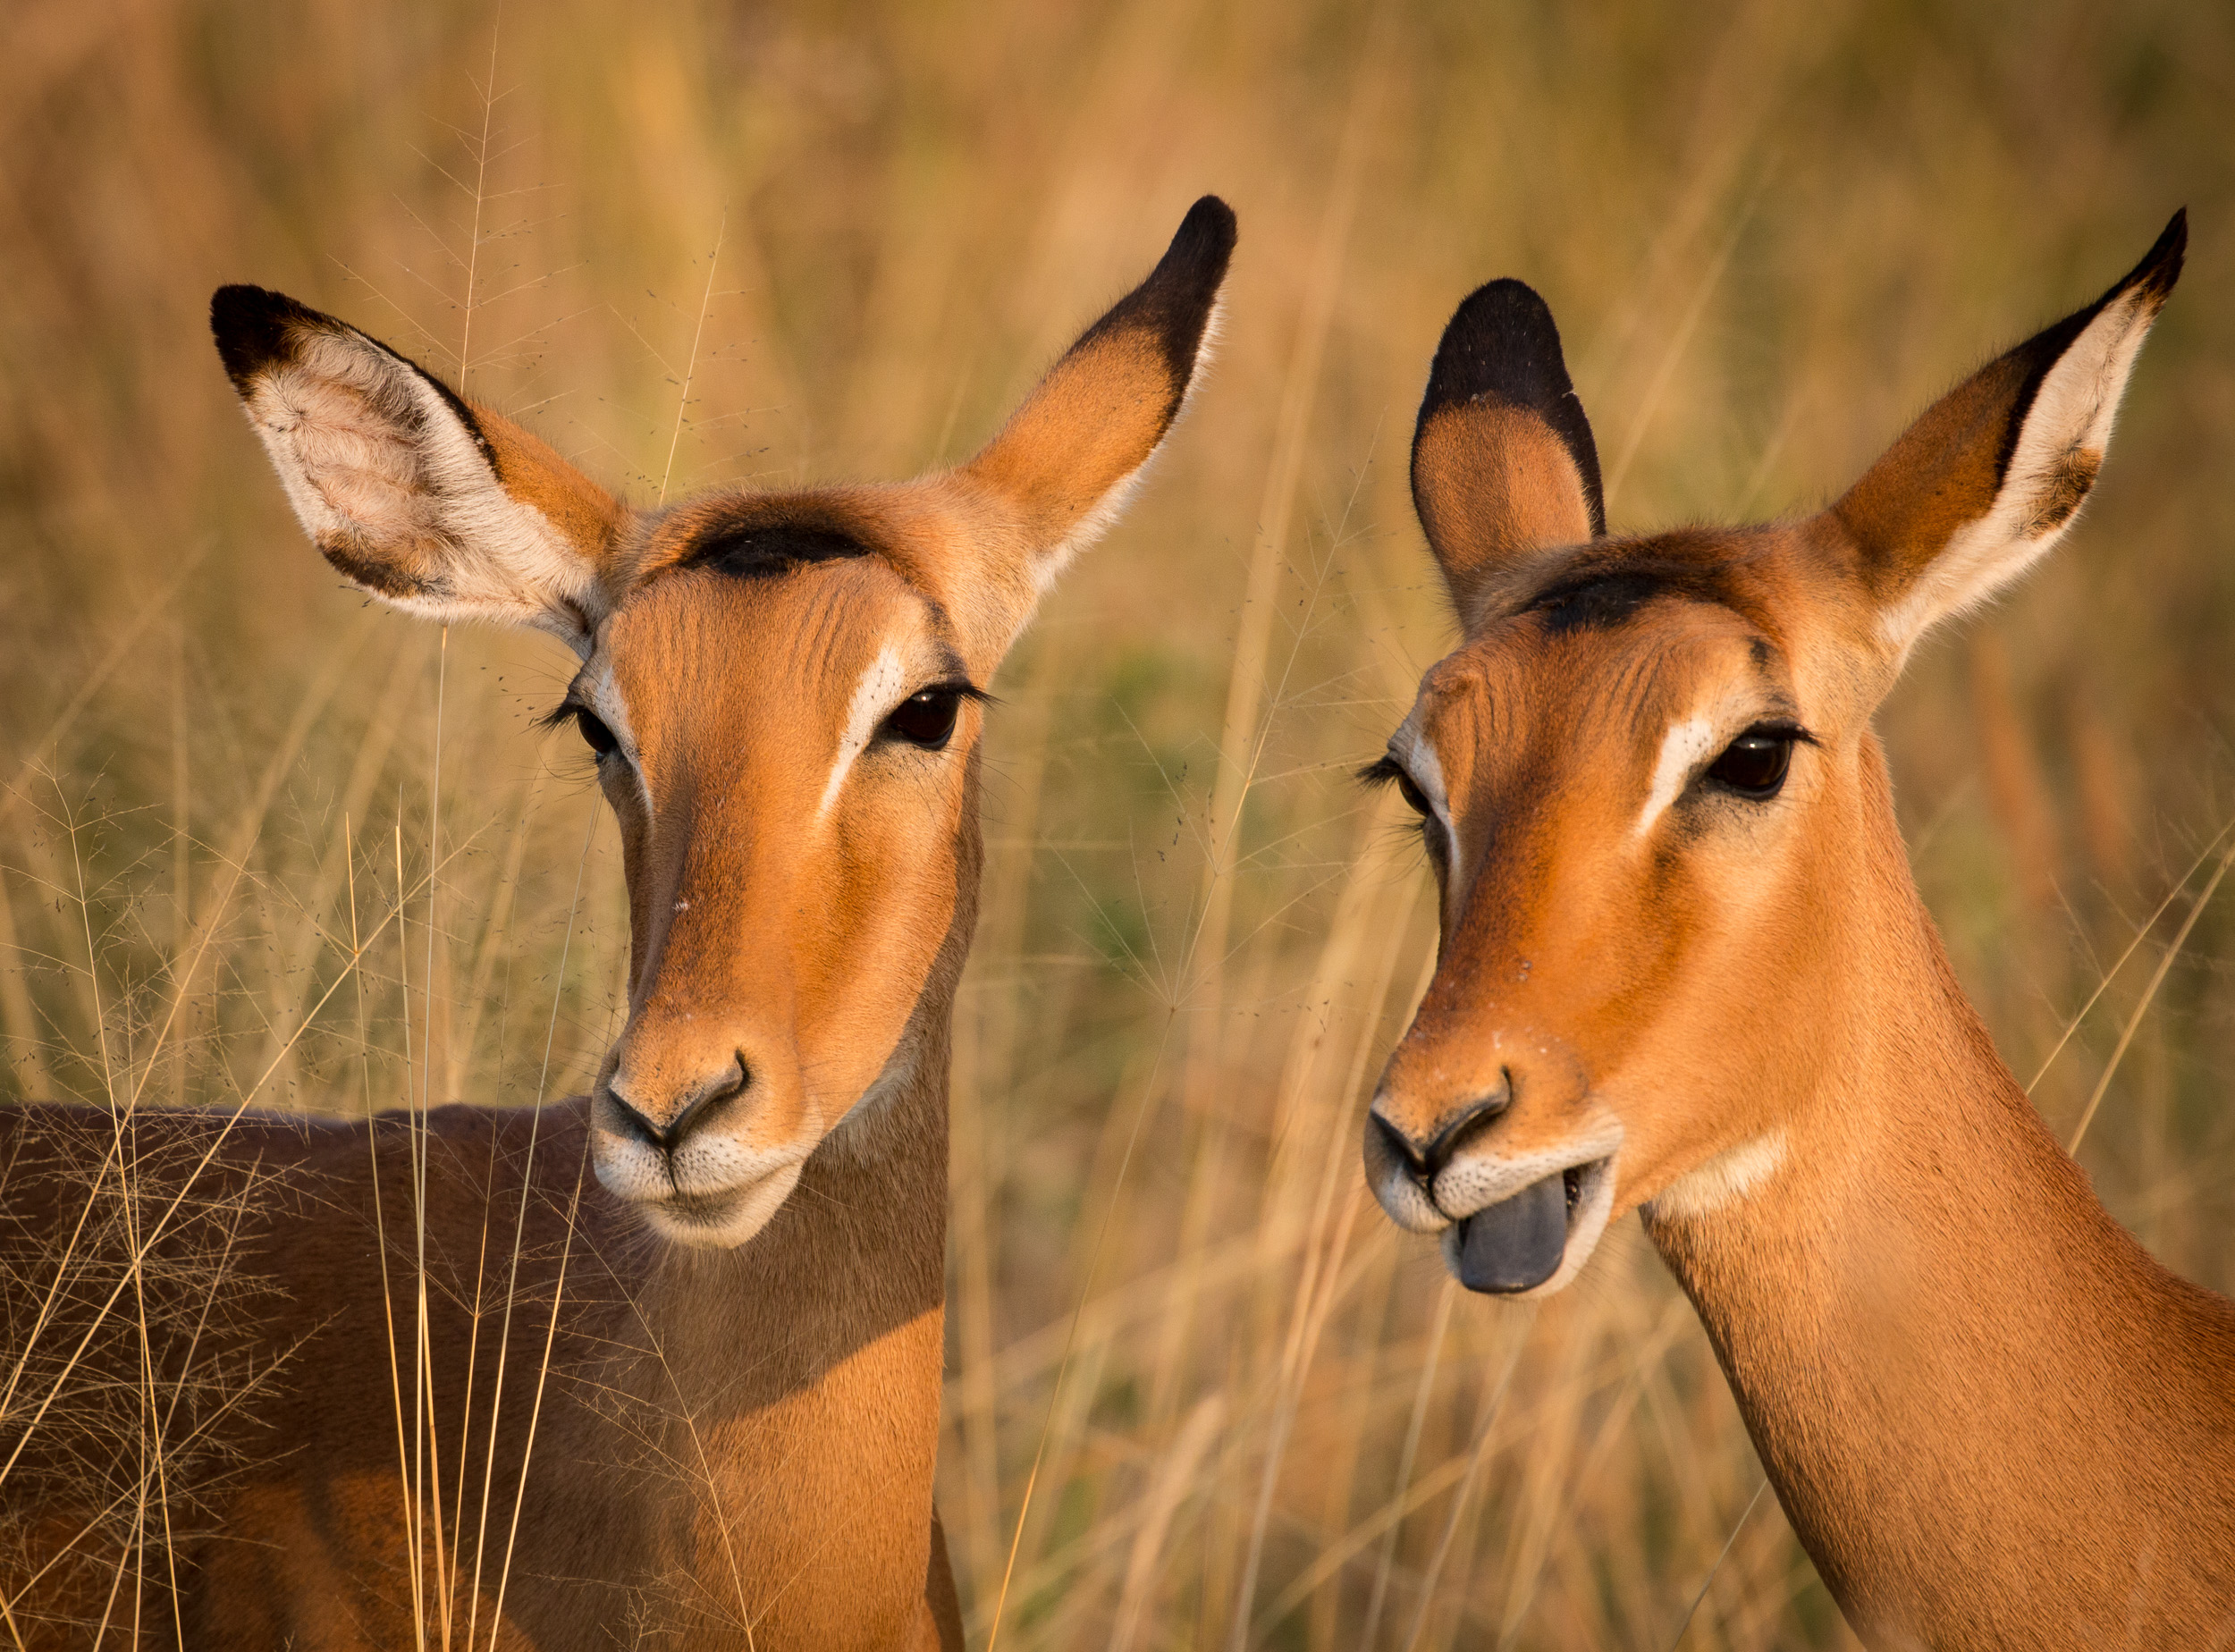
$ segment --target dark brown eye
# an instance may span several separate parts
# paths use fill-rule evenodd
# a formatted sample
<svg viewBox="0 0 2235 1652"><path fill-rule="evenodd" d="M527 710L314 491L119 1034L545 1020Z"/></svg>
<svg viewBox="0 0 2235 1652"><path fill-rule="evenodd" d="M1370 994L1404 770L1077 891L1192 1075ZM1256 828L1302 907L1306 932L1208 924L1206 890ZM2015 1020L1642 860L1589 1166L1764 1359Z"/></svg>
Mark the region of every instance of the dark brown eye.
<svg viewBox="0 0 2235 1652"><path fill-rule="evenodd" d="M610 729L597 718L586 709L576 708L574 713L578 729L585 741L600 759L618 749L618 740Z"/></svg>
<svg viewBox="0 0 2235 1652"><path fill-rule="evenodd" d="M902 703L888 718L885 726L890 733L921 747L932 750L943 748L951 738L957 718L961 695L957 689L936 687L918 693Z"/></svg>
<svg viewBox="0 0 2235 1652"><path fill-rule="evenodd" d="M1417 813L1425 818L1433 813L1430 802L1409 775L1400 769L1396 775L1396 784L1404 801Z"/></svg>
<svg viewBox="0 0 2235 1652"><path fill-rule="evenodd" d="M1758 727L1750 729L1733 742L1707 771L1708 778L1752 801L1765 801L1777 794L1786 778L1796 734L1789 730Z"/></svg>

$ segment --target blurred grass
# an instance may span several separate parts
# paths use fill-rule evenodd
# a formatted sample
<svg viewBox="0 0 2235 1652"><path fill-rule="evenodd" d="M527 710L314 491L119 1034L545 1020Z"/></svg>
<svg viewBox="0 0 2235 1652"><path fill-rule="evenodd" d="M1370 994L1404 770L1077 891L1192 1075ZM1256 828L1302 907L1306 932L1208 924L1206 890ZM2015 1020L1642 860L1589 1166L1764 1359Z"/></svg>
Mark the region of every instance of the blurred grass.
<svg viewBox="0 0 2235 1652"><path fill-rule="evenodd" d="M2148 349L2086 525L2012 599L1922 654L1883 717L1922 885L2014 1068L2027 1077L2235 805L2235 502L2215 481L2235 441L2235 325L2225 307L2235 207L2235 13L2203 3L1352 8L1307 4L673 5L391 9L352 0L41 0L13 13L0 70L0 1085L13 1095L240 1100L343 1112L422 1099L534 1100L554 1005L553 1092L581 1086L615 1024L627 942L617 850L583 766L527 727L563 681L548 644L477 632L447 639L441 774L431 771L439 636L342 592L291 523L207 346L202 307L221 280L276 285L409 350L633 493L900 473L965 454L1075 331L1147 268L1196 192L1225 193L1244 223L1219 364L1133 517L1069 577L1005 672L989 746L987 906L957 1024L949 1405L940 1501L981 1645L1038 1452L1001 1646L1193 1647L1834 1645L1842 1629L1760 1482L1711 1352L1632 1222L1573 1291L1532 1312L1455 1296L1428 1246L1395 1233L1363 1195L1353 1148L1366 1092L1430 957L1423 873L1345 773L1377 749L1448 634L1404 494L1411 412L1440 325L1473 284L1514 273L1549 297L1598 436L1616 527L1767 515L1822 503L1968 366L2101 290L2185 201L2197 232L2187 278ZM2111 1206L2172 1266L2222 1289L2235 1282L2235 919L2205 911L2115 1075L2082 1157ZM2186 905L2177 898L2036 1091L2051 1125L2069 1133ZM350 899L380 910L444 862L352 992L337 992ZM593 864L558 979L585 830Z"/></svg>

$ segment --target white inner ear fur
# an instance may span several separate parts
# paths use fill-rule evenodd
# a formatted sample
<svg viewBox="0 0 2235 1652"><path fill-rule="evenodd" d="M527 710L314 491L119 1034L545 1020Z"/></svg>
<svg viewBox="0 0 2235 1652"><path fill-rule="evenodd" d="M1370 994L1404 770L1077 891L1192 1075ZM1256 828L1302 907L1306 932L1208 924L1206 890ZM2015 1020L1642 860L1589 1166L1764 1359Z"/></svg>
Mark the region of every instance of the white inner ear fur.
<svg viewBox="0 0 2235 1652"><path fill-rule="evenodd" d="M374 592L399 607L443 621L474 619L530 626L552 632L586 658L592 641L581 620L595 624L605 609L592 565L540 510L506 493L472 434L432 384L411 366L358 333L318 332L299 335L295 359L260 374L245 399L246 410L303 526L316 542L341 541L365 560L393 560L404 578L425 588L409 594Z"/></svg>
<svg viewBox="0 0 2235 1652"><path fill-rule="evenodd" d="M2020 431L2002 486L1986 514L1959 529L1903 596L1883 611L1877 622L1881 638L1902 654L1928 626L1980 601L2023 571L2054 544L2074 518L2104 453L2126 382L2156 311L2154 303L2138 291L2113 301L2086 327L2046 373ZM2045 502L2067 499L2070 506L2052 520L2042 520ZM2084 475L2079 499L2070 498L2075 472Z"/></svg>
<svg viewBox="0 0 2235 1652"><path fill-rule="evenodd" d="M854 762L884 721L907 696L908 677L900 652L893 643L887 641L864 671L853 692L835 760L816 812L816 821L821 822L834 805Z"/></svg>

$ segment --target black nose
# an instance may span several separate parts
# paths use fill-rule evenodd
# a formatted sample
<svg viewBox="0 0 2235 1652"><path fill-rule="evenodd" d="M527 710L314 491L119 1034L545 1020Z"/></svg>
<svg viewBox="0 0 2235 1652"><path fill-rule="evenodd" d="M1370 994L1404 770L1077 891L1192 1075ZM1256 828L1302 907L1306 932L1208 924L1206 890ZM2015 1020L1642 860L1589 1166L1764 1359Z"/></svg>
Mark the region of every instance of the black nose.
<svg viewBox="0 0 2235 1652"><path fill-rule="evenodd" d="M1465 1142L1510 1107L1513 1089L1509 1079L1497 1092L1466 1104L1442 1122L1432 1137L1420 1143L1379 1112L1370 1114L1371 1119L1413 1179L1426 1190Z"/></svg>
<svg viewBox="0 0 2235 1652"><path fill-rule="evenodd" d="M662 1125L610 1083L606 1089L621 1125L628 1133L663 1154L671 1155L693 1132L749 1087L749 1073L741 1056L730 1067L705 1083Z"/></svg>

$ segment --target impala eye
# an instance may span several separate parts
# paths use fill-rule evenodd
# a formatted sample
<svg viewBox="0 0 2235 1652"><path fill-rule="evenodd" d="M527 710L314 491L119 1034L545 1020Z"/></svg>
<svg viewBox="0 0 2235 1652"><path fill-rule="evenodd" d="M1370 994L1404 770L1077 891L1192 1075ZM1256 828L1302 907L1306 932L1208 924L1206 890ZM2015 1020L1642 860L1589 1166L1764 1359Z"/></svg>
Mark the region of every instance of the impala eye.
<svg viewBox="0 0 2235 1652"><path fill-rule="evenodd" d="M957 722L961 693L956 688L935 687L920 692L902 703L886 720L885 728L890 733L926 750L939 750L949 743Z"/></svg>
<svg viewBox="0 0 2235 1652"><path fill-rule="evenodd" d="M1395 775L1395 780L1400 795L1408 806L1425 818L1432 814L1432 808L1428 799L1409 774L1399 769Z"/></svg>
<svg viewBox="0 0 2235 1652"><path fill-rule="evenodd" d="M607 726L586 709L576 707L573 712L578 731L586 744L600 759L618 750L618 739Z"/></svg>
<svg viewBox="0 0 2235 1652"><path fill-rule="evenodd" d="M1369 787L1394 785L1408 806L1425 819L1433 818L1434 811L1428 798L1401 763L1392 755L1386 755L1360 771L1356 778Z"/></svg>
<svg viewBox="0 0 2235 1652"><path fill-rule="evenodd" d="M1708 778L1751 801L1765 801L1777 795L1787 775L1793 745L1802 737L1798 730L1758 725L1735 738L1707 771Z"/></svg>

